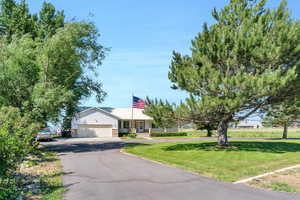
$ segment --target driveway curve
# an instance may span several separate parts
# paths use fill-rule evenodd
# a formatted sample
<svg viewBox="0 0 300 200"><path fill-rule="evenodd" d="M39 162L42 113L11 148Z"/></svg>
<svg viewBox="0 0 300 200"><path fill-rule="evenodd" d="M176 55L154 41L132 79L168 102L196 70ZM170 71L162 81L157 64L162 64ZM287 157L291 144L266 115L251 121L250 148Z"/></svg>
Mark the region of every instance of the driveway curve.
<svg viewBox="0 0 300 200"><path fill-rule="evenodd" d="M129 142L117 141L86 141L82 142L78 141L69 142L61 141L52 142L44 144L47 147L58 152L62 162L64 175L63 182L68 191L64 194L64 199L69 200L169 200L267 200L300 200L300 195L263 190L240 185L235 185L218 181L176 168L170 167L164 165L121 153L120 149Z"/></svg>

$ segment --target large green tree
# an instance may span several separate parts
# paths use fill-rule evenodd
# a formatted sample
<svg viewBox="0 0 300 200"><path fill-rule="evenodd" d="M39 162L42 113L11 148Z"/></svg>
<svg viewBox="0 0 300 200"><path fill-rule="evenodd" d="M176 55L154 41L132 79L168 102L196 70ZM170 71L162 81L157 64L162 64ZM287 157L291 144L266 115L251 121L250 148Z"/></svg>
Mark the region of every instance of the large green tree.
<svg viewBox="0 0 300 200"><path fill-rule="evenodd" d="M2 48L0 54L1 59L0 68L0 83L8 86L0 88L0 106L11 106L18 107L23 113L30 112L35 120L44 123L48 121L58 121L61 113L65 113L69 116L72 116L76 110L74 109L82 98L87 97L96 92L97 100L101 101L105 95L100 81L90 78L91 72L96 72L104 57L105 49L98 41L99 33L93 23L80 21L65 21L64 11L57 11L53 5L49 3L44 3L40 12L33 14L30 13L26 1L17 2L13 0L2 0L0 14L0 41Z"/></svg>
<svg viewBox="0 0 300 200"><path fill-rule="evenodd" d="M170 104L168 101L164 102L161 100L156 100L158 99L152 100L148 98L146 100L146 105L147 105L144 110L144 113L152 117L153 118L153 122L155 125L156 126L164 129L164 132L168 131L167 130L167 128L173 128L176 126L177 122L176 118L172 117L175 115L174 108L174 104Z"/></svg>
<svg viewBox="0 0 300 200"><path fill-rule="evenodd" d="M44 3L39 13L30 14L26 1L0 0L0 115L0 168L1 197L11 200L10 190L3 190L3 176L9 176L13 173L17 166L34 147L33 140L38 129L50 122L58 122L64 110L70 110L70 105L75 107L81 99L95 93L99 102L104 97L105 93L100 82L91 78L101 64L104 57L105 48L98 41L99 35L98 31L93 23L81 21L66 21L63 11L57 11L50 3ZM73 112L64 112L71 116Z"/></svg>
<svg viewBox="0 0 300 200"><path fill-rule="evenodd" d="M188 91L191 97L187 99L187 106L189 113L186 118L202 123L218 123L218 144L224 146L228 145L227 133L228 123L242 120L257 112L262 106L274 103L289 98L299 91L299 79L297 73L300 61L300 29L299 22L292 19L286 6L288 2L282 1L278 7L274 9L265 8L267 0L230 0L229 4L219 11L214 9L212 13L216 23L211 25L204 24L202 31L192 40L191 55L182 55L174 51L169 74L169 78L173 83L173 88Z"/></svg>

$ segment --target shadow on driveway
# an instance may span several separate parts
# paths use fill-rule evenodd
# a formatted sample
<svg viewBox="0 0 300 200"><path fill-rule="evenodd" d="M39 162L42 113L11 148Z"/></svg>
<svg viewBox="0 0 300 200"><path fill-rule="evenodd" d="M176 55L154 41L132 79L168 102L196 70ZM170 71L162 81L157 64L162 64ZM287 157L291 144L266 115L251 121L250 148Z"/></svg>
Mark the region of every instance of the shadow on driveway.
<svg viewBox="0 0 300 200"><path fill-rule="evenodd" d="M71 153L69 152L76 153L95 152L111 150L120 149L128 145L148 145L150 144L146 144L131 142L123 142L121 141L117 142L113 141L114 142L104 142L98 143L100 142L94 143L87 143L83 142L79 143L67 143L69 144L63 143L58 143L49 145L45 145L47 148L53 151L55 151L59 153Z"/></svg>

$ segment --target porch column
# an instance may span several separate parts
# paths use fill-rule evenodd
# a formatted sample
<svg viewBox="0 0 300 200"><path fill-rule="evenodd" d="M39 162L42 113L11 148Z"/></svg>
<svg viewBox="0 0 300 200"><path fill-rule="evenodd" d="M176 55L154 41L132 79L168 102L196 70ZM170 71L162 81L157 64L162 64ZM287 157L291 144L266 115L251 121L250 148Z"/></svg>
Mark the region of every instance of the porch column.
<svg viewBox="0 0 300 200"><path fill-rule="evenodd" d="M130 120L130 127L132 128L136 128L135 125L135 121L134 120Z"/></svg>
<svg viewBox="0 0 300 200"><path fill-rule="evenodd" d="M136 133L136 131L135 120L130 120L130 132L132 133Z"/></svg>

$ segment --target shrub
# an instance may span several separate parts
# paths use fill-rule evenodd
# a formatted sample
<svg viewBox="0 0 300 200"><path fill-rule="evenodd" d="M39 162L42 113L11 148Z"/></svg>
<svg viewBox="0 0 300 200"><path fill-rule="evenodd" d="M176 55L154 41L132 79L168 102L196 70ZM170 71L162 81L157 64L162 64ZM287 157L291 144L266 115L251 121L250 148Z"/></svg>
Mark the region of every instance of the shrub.
<svg viewBox="0 0 300 200"><path fill-rule="evenodd" d="M16 170L18 165L25 157L28 153L33 151L37 144L34 142L35 134L38 128L38 126L30 121L28 116L22 116L17 108L9 107L2 107L0 110L0 171L0 177L7 177Z"/></svg>
<svg viewBox="0 0 300 200"><path fill-rule="evenodd" d="M17 187L16 184L17 184L15 180L16 179L0 177L0 198L1 200L8 199L16 199L20 192Z"/></svg>
<svg viewBox="0 0 300 200"><path fill-rule="evenodd" d="M136 138L137 136L137 134L135 133L129 133L127 136L131 138Z"/></svg>
<svg viewBox="0 0 300 200"><path fill-rule="evenodd" d="M127 133L119 133L119 137L127 137L136 138L137 136L137 134L133 132L129 133L131 132Z"/></svg>
<svg viewBox="0 0 300 200"><path fill-rule="evenodd" d="M119 132L118 135L120 137L125 137L129 134L127 133L123 133Z"/></svg>
<svg viewBox="0 0 300 200"><path fill-rule="evenodd" d="M65 130L61 132L61 136L64 138L71 138L72 136L72 135L71 131L69 131Z"/></svg>
<svg viewBox="0 0 300 200"><path fill-rule="evenodd" d="M185 132L160 132L158 133L151 133L150 136L153 137L164 137L179 136L186 136L189 134Z"/></svg>

